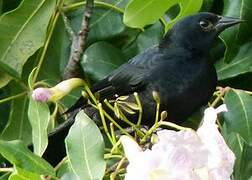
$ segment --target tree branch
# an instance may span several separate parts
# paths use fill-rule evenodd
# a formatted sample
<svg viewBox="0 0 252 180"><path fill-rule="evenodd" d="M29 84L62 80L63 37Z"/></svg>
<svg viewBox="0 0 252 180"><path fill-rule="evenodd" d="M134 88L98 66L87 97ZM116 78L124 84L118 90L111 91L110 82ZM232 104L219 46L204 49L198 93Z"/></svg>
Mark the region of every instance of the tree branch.
<svg viewBox="0 0 252 180"><path fill-rule="evenodd" d="M68 79L74 77L79 77L80 75L80 60L84 52L86 44L87 37L89 29L89 22L92 12L94 4L94 0L87 0L83 16L82 22L81 29L78 34L77 38L73 38L69 60L64 72L63 79Z"/></svg>

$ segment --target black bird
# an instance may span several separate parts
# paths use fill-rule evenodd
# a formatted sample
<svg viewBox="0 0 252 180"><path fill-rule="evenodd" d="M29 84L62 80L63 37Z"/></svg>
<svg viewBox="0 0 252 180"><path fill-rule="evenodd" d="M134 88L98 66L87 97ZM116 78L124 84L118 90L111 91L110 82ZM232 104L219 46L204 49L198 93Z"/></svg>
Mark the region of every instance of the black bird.
<svg viewBox="0 0 252 180"><path fill-rule="evenodd" d="M224 17L210 13L203 12L190 16L186 17L177 22L167 33L159 44L146 50L133 58L128 62L122 65L102 80L94 85L91 89L93 93L99 93L100 100L105 99L115 99L115 95L128 95L132 98L132 92L138 92L143 108L143 124L150 125L154 123L154 119L156 103L153 99L152 92L155 91L159 93L161 104L161 111L166 110L168 113L168 120L179 123L185 120L196 110L207 103L215 90L217 83L217 77L213 62L209 60L209 51L215 40L222 31L227 28L241 22L242 20L228 17ZM57 147L56 143L63 143L61 147L64 147L64 140L73 121L67 124L63 125L56 130L49 138L49 145L47 150L44 155L47 160L50 155L54 150L52 157L58 156ZM84 99L80 98L76 104L68 110L80 109L86 106Z"/></svg>

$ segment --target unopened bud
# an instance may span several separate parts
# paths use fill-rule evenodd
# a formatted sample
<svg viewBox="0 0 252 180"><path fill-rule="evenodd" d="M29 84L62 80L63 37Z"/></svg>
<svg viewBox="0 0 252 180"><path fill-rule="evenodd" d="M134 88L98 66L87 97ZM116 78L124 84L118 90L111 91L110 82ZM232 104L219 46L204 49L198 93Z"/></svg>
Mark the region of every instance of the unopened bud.
<svg viewBox="0 0 252 180"><path fill-rule="evenodd" d="M160 121L162 121L166 119L168 115L167 111L162 111L160 117Z"/></svg>
<svg viewBox="0 0 252 180"><path fill-rule="evenodd" d="M32 94L32 98L37 101L41 102L54 101L54 102L59 100L65 96L70 93L70 91L79 86L84 85L84 81L82 79L76 78L72 78L61 82L55 86L51 88L41 88L41 87L34 90Z"/></svg>
<svg viewBox="0 0 252 180"><path fill-rule="evenodd" d="M156 102L156 103L160 104L160 97L158 92L157 91L153 91L152 93L153 97Z"/></svg>
<svg viewBox="0 0 252 180"><path fill-rule="evenodd" d="M49 89L47 88L39 88L35 89L32 93L32 97L35 101L42 102L47 102L51 97L51 93Z"/></svg>

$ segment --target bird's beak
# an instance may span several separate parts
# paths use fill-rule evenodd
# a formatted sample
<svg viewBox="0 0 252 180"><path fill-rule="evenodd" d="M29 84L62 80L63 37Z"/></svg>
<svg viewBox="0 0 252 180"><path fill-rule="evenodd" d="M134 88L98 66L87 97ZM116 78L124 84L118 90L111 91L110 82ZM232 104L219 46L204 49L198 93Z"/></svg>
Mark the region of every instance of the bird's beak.
<svg viewBox="0 0 252 180"><path fill-rule="evenodd" d="M219 18L219 20L215 26L215 27L218 33L219 32L220 32L224 30L229 27L233 26L242 22L243 22L245 21L237 18L227 17L222 16L218 16Z"/></svg>

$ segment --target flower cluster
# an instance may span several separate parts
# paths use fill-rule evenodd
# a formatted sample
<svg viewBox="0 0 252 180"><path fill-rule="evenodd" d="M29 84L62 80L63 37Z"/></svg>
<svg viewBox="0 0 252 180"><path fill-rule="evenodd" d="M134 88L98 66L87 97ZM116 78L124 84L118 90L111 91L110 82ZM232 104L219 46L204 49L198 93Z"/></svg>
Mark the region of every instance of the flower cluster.
<svg viewBox="0 0 252 180"><path fill-rule="evenodd" d="M225 142L222 136L218 130L218 126L216 124L217 114L220 112L227 111L226 106L223 105L216 109L211 107L206 109L204 113L203 123L198 129L197 131L191 130L183 130L179 131L167 130L162 130L157 132L158 138L158 142L153 145L152 149L147 149L143 151L135 141L126 136L120 137L124 148L125 154L129 161L129 165L127 167L127 172L125 178L127 180L141 179L146 180L152 179L159 180L205 180L209 179L214 180L229 180L232 173L235 159L234 155Z"/></svg>

